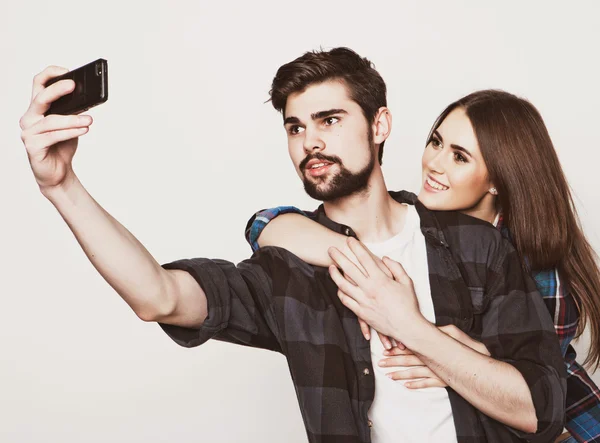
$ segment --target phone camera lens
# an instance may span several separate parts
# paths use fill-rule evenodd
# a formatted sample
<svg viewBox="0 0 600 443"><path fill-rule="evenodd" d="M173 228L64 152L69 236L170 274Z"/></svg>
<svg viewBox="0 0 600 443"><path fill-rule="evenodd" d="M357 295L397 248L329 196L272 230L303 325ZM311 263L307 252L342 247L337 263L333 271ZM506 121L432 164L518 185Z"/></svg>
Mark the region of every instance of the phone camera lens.
<svg viewBox="0 0 600 443"><path fill-rule="evenodd" d="M96 66L96 75L98 76L102 75L102 65L99 63L97 63Z"/></svg>

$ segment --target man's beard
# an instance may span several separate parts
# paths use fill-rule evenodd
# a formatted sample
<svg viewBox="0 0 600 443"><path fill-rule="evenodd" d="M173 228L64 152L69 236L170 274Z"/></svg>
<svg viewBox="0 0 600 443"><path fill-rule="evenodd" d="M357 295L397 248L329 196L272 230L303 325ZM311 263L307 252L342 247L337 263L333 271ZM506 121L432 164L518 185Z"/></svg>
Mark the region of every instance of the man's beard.
<svg viewBox="0 0 600 443"><path fill-rule="evenodd" d="M328 156L317 152L317 153L307 156L300 165L300 169L304 173L305 169L304 165L311 159L319 159L340 165L340 170L336 175L329 179L329 184L325 187L318 187L322 184L327 182L328 178L316 177L316 180L310 180L304 175L303 180L304 188L308 195L314 199L326 202L332 201L355 194L366 189L368 185L368 182L375 165L375 158L374 147L371 136L369 137L370 145L370 157L369 162L361 171L354 173L345 168L340 158L336 156Z"/></svg>

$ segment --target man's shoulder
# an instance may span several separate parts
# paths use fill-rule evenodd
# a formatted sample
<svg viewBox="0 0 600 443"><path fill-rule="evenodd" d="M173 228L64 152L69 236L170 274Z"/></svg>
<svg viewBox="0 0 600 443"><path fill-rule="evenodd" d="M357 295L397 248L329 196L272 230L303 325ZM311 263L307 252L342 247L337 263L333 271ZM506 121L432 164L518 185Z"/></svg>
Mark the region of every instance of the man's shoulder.
<svg viewBox="0 0 600 443"><path fill-rule="evenodd" d="M245 260L238 265L241 269L254 266L258 266L270 275L274 277L279 275L288 274L291 270L300 276L304 276L310 278L327 273L327 268L325 268L309 264L285 248L274 246L265 246L256 251L249 259Z"/></svg>
<svg viewBox="0 0 600 443"><path fill-rule="evenodd" d="M493 267L504 260L507 255L514 252L514 246L502 234L497 228L487 221L455 211L433 211L446 240L453 252L464 260L470 262L485 263Z"/></svg>

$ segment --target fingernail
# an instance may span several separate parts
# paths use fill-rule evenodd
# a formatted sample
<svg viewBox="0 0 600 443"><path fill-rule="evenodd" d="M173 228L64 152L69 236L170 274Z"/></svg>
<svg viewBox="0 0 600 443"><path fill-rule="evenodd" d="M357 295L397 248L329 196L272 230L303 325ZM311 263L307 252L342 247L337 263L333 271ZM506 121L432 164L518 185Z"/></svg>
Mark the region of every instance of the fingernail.
<svg viewBox="0 0 600 443"><path fill-rule="evenodd" d="M393 379L392 373L390 373L386 374L387 377L391 379Z"/></svg>
<svg viewBox="0 0 600 443"><path fill-rule="evenodd" d="M366 340L370 340L370 334L366 334Z"/></svg>
<svg viewBox="0 0 600 443"><path fill-rule="evenodd" d="M386 364L385 360L380 360L378 364L380 366L385 366Z"/></svg>
<svg viewBox="0 0 600 443"><path fill-rule="evenodd" d="M386 342L385 348L388 350L390 350L392 347L390 343L388 342Z"/></svg>
<svg viewBox="0 0 600 443"><path fill-rule="evenodd" d="M387 350L384 350L383 355L389 356L390 354L391 353Z"/></svg>
<svg viewBox="0 0 600 443"><path fill-rule="evenodd" d="M410 382L406 382L404 385L405 387L410 388L412 387L410 386L412 386Z"/></svg>

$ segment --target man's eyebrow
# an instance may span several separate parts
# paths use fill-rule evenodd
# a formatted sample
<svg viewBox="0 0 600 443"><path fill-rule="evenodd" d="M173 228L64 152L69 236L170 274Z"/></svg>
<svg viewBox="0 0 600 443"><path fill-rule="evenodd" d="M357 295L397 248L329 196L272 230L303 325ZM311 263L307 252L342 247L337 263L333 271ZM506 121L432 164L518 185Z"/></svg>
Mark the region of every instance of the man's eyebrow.
<svg viewBox="0 0 600 443"><path fill-rule="evenodd" d="M454 149L465 153L466 154L470 157L473 158L472 154L465 148L459 145L455 144L451 144L450 146ZM435 129L434 134L437 138L438 137L441 142L443 142L443 138L440 133L436 130Z"/></svg>
<svg viewBox="0 0 600 443"><path fill-rule="evenodd" d="M311 120L318 120L322 119L338 114L347 114L346 110L339 108L341 109L333 109L321 111L311 114ZM300 119L294 116L291 116L284 119L284 125L291 124L299 124L301 123Z"/></svg>
<svg viewBox="0 0 600 443"><path fill-rule="evenodd" d="M299 124L300 122L300 121L297 117L291 116L284 119L284 125L291 124Z"/></svg>
<svg viewBox="0 0 600 443"><path fill-rule="evenodd" d="M348 114L346 113L348 112L343 109L329 109L331 110L320 111L316 113L311 114L311 118L314 120L323 119L336 114Z"/></svg>

